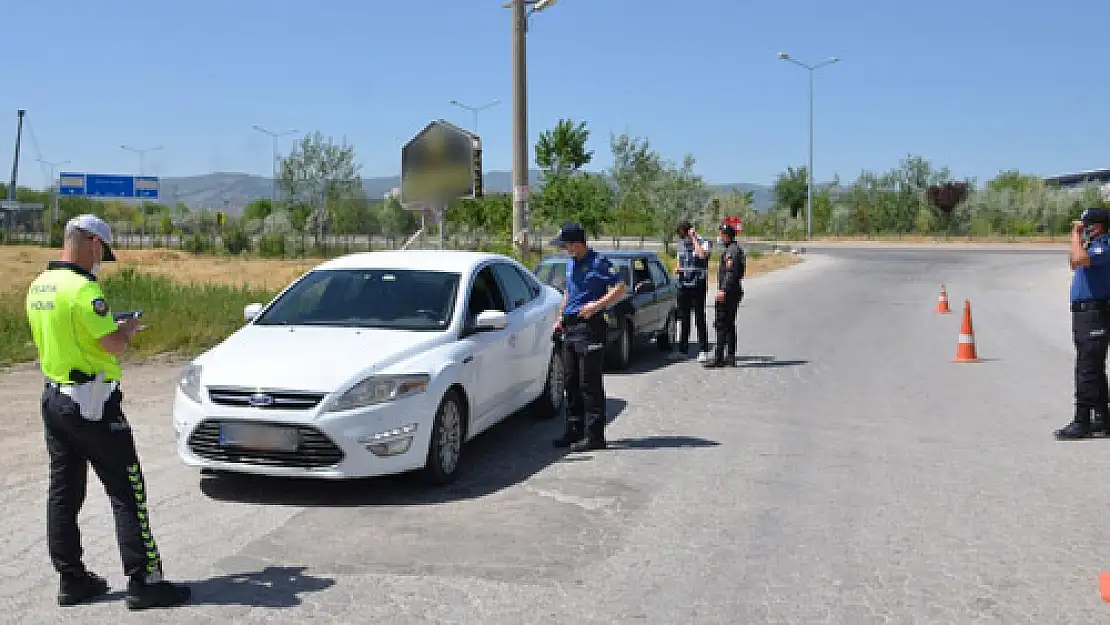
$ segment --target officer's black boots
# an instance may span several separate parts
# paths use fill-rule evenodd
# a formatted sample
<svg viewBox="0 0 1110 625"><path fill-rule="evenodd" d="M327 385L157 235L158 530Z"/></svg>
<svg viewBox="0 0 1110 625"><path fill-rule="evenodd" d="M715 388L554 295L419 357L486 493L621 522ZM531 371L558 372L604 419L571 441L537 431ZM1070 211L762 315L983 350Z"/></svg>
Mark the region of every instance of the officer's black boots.
<svg viewBox="0 0 1110 625"><path fill-rule="evenodd" d="M584 432L583 423L580 421L570 421L568 420L564 434L559 438L553 440L553 445L557 448L567 448L580 441L583 437Z"/></svg>
<svg viewBox="0 0 1110 625"><path fill-rule="evenodd" d="M581 452L605 449L608 446L604 436L604 432L603 427L587 428L585 437L577 441L571 445L571 452Z"/></svg>
<svg viewBox="0 0 1110 625"><path fill-rule="evenodd" d="M86 572L81 575L62 575L60 581L57 601L60 606L72 606L101 596L108 592L110 586L105 579L91 572Z"/></svg>
<svg viewBox="0 0 1110 625"><path fill-rule="evenodd" d="M164 581L149 583L139 576L129 580L127 594L127 607L131 610L140 610L152 608L165 608L178 606L186 602L191 597L191 590L186 586Z"/></svg>
<svg viewBox="0 0 1110 625"><path fill-rule="evenodd" d="M1096 410L1092 411L1077 407L1075 419L1066 426L1053 432L1056 438L1062 440L1068 440L1085 439L1097 434L1110 435L1110 419L1105 411Z"/></svg>

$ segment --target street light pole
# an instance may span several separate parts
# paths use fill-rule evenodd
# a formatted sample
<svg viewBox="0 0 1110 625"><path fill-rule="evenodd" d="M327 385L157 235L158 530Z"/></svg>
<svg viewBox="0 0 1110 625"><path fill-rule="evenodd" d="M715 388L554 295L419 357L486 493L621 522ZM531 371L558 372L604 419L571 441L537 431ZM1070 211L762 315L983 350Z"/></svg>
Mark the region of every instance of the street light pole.
<svg viewBox="0 0 1110 625"><path fill-rule="evenodd" d="M496 99L479 106L471 106L454 99L449 101L449 103L462 109L471 112L473 117L473 131L476 135L478 132L478 113L494 106L500 103L500 99Z"/></svg>
<svg viewBox="0 0 1110 625"><path fill-rule="evenodd" d="M57 225L59 218L59 200L57 172L60 167L71 163L68 160L60 162L52 162L39 158L36 161L50 169L50 175L52 194L52 223Z"/></svg>
<svg viewBox="0 0 1110 625"><path fill-rule="evenodd" d="M137 154L139 158L139 176L145 176L145 155L147 152L158 151L165 149L161 145L153 147L139 149L126 145L121 145L120 148ZM140 249L145 245L145 225L146 221L145 204L145 200L140 200L139 205L141 215L140 230Z"/></svg>
<svg viewBox="0 0 1110 625"><path fill-rule="evenodd" d="M258 125L253 125L252 128L261 133L270 136L272 140L272 181L271 204L271 211L276 210L277 196L277 185L279 154L278 139L296 133L297 129L292 129L279 132L273 132Z"/></svg>
<svg viewBox="0 0 1110 625"><path fill-rule="evenodd" d="M809 75L808 101L809 111L809 139L807 177L807 240L812 240L813 186L813 137L814 115L814 70L840 61L839 57L831 57L813 66L798 61L785 52L779 52L778 57L783 60L791 62L807 70Z"/></svg>
<svg viewBox="0 0 1110 625"><path fill-rule="evenodd" d="M527 18L533 13L544 10L555 4L556 0L511 0L505 6L512 9L512 73L513 91L512 95L513 127L513 241L519 252L522 259L526 259L528 251L528 205L529 199L528 176L526 45L527 27Z"/></svg>

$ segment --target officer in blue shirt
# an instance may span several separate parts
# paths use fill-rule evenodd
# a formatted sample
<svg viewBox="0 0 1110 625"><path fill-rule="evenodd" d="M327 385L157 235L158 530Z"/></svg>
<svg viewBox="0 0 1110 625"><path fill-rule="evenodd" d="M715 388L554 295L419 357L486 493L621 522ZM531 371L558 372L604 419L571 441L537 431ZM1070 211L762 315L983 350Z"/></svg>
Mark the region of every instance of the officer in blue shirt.
<svg viewBox="0 0 1110 625"><path fill-rule="evenodd" d="M557 237L550 242L552 246L565 249L570 258L567 264L565 288L561 313L554 327L555 332L563 334L562 346L567 406L566 428L563 436L552 442L557 447L570 447L572 451L584 451L605 448L605 394L602 380L607 329L603 312L625 296L626 286L616 267L588 246L583 228L574 222L563 225Z"/></svg>
<svg viewBox="0 0 1110 625"><path fill-rule="evenodd" d="M1096 428L1110 434L1110 422L1107 418L1109 402L1106 363L1110 334L1110 219L1110 213L1101 208L1089 208L1083 212L1079 221L1073 222L1069 259L1074 272L1070 295L1074 344L1076 349L1075 382L1075 418L1069 425L1055 432L1057 439L1077 439L1089 437ZM1092 413L1099 426L1092 426Z"/></svg>

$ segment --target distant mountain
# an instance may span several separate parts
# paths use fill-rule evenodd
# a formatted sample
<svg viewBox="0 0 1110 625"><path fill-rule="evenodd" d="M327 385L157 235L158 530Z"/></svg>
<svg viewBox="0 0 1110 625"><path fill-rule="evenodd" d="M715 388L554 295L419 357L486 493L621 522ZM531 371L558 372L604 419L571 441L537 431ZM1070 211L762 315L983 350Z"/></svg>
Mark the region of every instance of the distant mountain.
<svg viewBox="0 0 1110 625"><path fill-rule="evenodd" d="M196 176L161 178L161 202L168 203L182 202L191 207L225 211L231 215L239 215L247 204L254 199L270 197L272 192L272 178L242 173L213 173ZM754 206L757 210L764 210L772 205L771 186L747 183L711 184L713 191L724 193L736 190L753 192ZM400 176L388 176L362 179L368 198L381 199L392 190L400 186ZM484 187L487 192L510 192L512 188L512 173L507 171L487 171L484 175ZM537 169L529 172L529 185L536 191L542 186L542 175Z"/></svg>

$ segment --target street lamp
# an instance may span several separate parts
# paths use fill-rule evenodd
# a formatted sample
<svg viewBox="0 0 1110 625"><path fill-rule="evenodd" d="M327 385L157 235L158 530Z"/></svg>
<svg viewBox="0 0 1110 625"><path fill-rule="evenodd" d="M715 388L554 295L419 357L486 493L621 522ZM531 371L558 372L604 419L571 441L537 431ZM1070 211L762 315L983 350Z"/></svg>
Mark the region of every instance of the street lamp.
<svg viewBox="0 0 1110 625"><path fill-rule="evenodd" d="M270 136L272 140L272 178L271 211L276 210L277 196L277 185L279 154L278 138L291 135L299 131L292 129L279 132L273 132L258 125L252 125L253 129L263 134Z"/></svg>
<svg viewBox="0 0 1110 625"><path fill-rule="evenodd" d="M502 6L512 9L512 65L513 87L512 100L513 120L513 241L525 259L528 252L527 219L528 195L527 92L526 63L526 46L527 18L533 13L547 9L555 4L557 0L512 0Z"/></svg>
<svg viewBox="0 0 1110 625"><path fill-rule="evenodd" d="M162 145L146 148L136 148L126 145L120 145L121 149L136 153L139 158L139 176L145 176L145 154L148 152L164 150ZM140 243L140 248L145 244L145 224L146 220L145 205L145 201L140 201L141 222Z"/></svg>
<svg viewBox="0 0 1110 625"><path fill-rule="evenodd" d="M803 63L792 57L787 52L778 52L779 59L791 62L809 71L809 142L807 176L807 241L812 238L813 177L813 101L814 71L820 68L840 61L839 57L831 57L815 65L810 65Z"/></svg>
<svg viewBox="0 0 1110 625"><path fill-rule="evenodd" d="M471 106L453 99L448 102L449 103L472 113L473 119L473 131L476 135L478 131L478 113L482 111L497 105L501 102L499 98L479 106Z"/></svg>
<svg viewBox="0 0 1110 625"><path fill-rule="evenodd" d="M70 164L69 160L58 162L51 162L40 158L36 160L42 165L50 170L51 187L53 191L52 204L52 223L57 224L59 217L59 200L57 172L60 167Z"/></svg>

